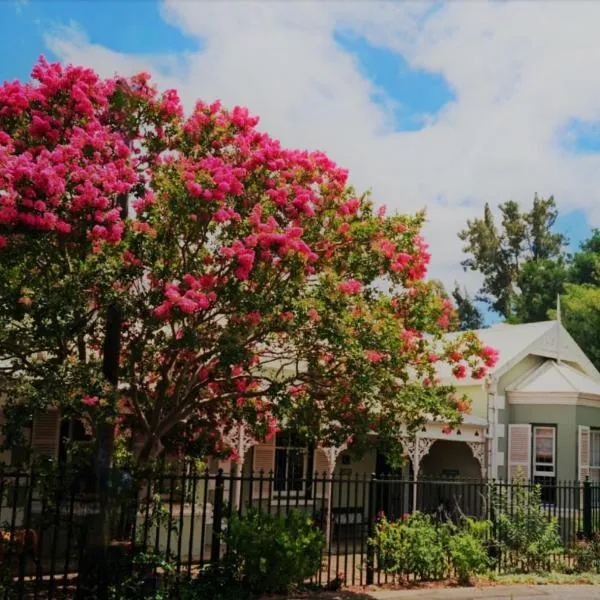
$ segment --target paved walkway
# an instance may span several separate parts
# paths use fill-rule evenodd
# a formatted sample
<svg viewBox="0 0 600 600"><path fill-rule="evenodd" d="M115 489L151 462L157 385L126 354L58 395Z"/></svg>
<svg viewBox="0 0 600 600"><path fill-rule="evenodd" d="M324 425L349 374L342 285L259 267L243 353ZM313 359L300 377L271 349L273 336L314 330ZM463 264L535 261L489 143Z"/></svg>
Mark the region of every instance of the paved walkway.
<svg viewBox="0 0 600 600"><path fill-rule="evenodd" d="M370 592L364 595L356 594L356 600L409 600L416 599L439 600L528 600L600 600L600 585L516 585L514 586L500 586L484 588L448 588L396 591ZM351 600L352 596L348 596L348 600Z"/></svg>

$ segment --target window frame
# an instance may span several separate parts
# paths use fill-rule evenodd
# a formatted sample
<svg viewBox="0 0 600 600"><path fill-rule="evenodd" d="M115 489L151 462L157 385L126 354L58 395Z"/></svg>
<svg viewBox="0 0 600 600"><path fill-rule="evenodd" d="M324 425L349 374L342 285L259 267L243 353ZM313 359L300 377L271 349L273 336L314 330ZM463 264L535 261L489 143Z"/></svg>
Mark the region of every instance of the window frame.
<svg viewBox="0 0 600 600"><path fill-rule="evenodd" d="M299 443L297 439L294 439L294 434L289 432L282 432L276 434L274 445L272 495L275 497L309 497L311 485L311 476L310 472L311 468L312 458L314 451L308 444ZM302 476L296 480L300 482L300 489L290 489L289 483L295 480L290 479L288 470L290 463L288 456L291 451L299 452L302 456ZM285 473L283 478L278 478L278 456L280 451L284 451L286 455ZM280 442L283 436L289 436L288 444L283 444ZM281 481L284 485L283 489L277 489Z"/></svg>
<svg viewBox="0 0 600 600"><path fill-rule="evenodd" d="M533 477L553 478L556 479L557 465L557 429L556 425L546 424L532 424L532 473ZM536 440L537 442L536 431L547 429L552 430L552 463L538 463L537 456ZM552 467L552 471L537 469L538 464Z"/></svg>
<svg viewBox="0 0 600 600"><path fill-rule="evenodd" d="M545 506L556 506L557 500L557 477L558 451L557 440L558 428L556 423L531 423L531 442L532 446L531 455L531 469L532 481L536 484L541 486L542 502ZM536 429L553 429L553 442L552 471L536 471Z"/></svg>

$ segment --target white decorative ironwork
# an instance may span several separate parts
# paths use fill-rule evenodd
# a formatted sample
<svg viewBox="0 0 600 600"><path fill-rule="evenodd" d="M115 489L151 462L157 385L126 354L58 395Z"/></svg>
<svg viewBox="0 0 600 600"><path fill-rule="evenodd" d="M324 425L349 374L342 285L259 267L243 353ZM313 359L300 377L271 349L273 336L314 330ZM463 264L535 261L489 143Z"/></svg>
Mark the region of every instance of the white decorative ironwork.
<svg viewBox="0 0 600 600"><path fill-rule="evenodd" d="M240 424L227 432L221 431L223 439L226 443L237 451L238 457L238 473L241 475L245 458L248 450L259 443L247 433L244 424ZM236 488L235 499L235 509L241 507L242 483L242 478L235 481Z"/></svg>
<svg viewBox="0 0 600 600"><path fill-rule="evenodd" d="M485 478L487 473L486 460L485 442L475 442L471 441L466 443L469 447L474 457L478 462L480 466L482 477Z"/></svg>
<svg viewBox="0 0 600 600"><path fill-rule="evenodd" d="M423 458L428 454L431 446L438 440L434 438L417 436L413 437L405 435L400 437L403 448L410 460L413 468L413 477L417 479L420 469L420 464Z"/></svg>
<svg viewBox="0 0 600 600"><path fill-rule="evenodd" d="M240 468L244 462L245 456L250 448L259 443L247 433L244 425L240 424L232 429L228 432L223 434L223 440L238 452Z"/></svg>
<svg viewBox="0 0 600 600"><path fill-rule="evenodd" d="M328 475L331 477L334 471L337 459L341 453L347 449L347 445L345 443L340 446L329 446L321 448L326 458L328 467Z"/></svg>
<svg viewBox="0 0 600 600"><path fill-rule="evenodd" d="M428 453L432 445L437 441L435 438L425 437L421 437L417 434L414 436L402 435L400 438L403 448L411 461L413 469L413 477L416 482L419 474L421 461ZM417 510L417 485L413 485L413 510Z"/></svg>
<svg viewBox="0 0 600 600"><path fill-rule="evenodd" d="M325 534L326 546L329 547L329 545L331 534L331 516L332 494L332 479L337 459L341 453L347 449L347 444L345 442L339 446L322 446L321 450L326 457L328 470L328 478L326 486L327 489L326 494L327 498L326 511L326 530Z"/></svg>

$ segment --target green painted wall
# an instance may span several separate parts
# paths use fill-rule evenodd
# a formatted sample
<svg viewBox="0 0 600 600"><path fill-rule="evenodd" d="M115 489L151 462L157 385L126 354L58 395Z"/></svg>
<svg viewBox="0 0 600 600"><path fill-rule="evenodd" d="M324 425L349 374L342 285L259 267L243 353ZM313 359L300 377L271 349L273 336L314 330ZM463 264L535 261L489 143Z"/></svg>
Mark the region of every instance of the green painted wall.
<svg viewBox="0 0 600 600"><path fill-rule="evenodd" d="M472 405L471 414L478 417L487 418L487 399L483 384L479 383L477 385L467 386L456 386L457 394L465 394L470 398Z"/></svg>
<svg viewBox="0 0 600 600"><path fill-rule="evenodd" d="M514 382L529 371L547 360L539 356L529 355L525 357L518 363L501 376L498 382L498 394L505 394L505 388Z"/></svg>
<svg viewBox="0 0 600 600"><path fill-rule="evenodd" d="M527 423L532 424L555 425L557 429L557 480L575 480L577 476L577 412L574 406L546 405L522 405L510 405L510 424L522 424ZM508 465L508 455L505 461Z"/></svg>
<svg viewBox="0 0 600 600"><path fill-rule="evenodd" d="M497 389L497 394L506 396L506 387L512 384L526 373L542 363L544 359L538 356L528 355L517 364L510 369L499 379ZM508 405L508 400L506 397L506 409L498 409L497 414L497 421L499 425L504 425L504 437L497 437L496 441L497 447L497 451L504 454L504 465L498 467L497 477L500 479L505 479L507 475L508 455L508 424L516 422L511 419L510 411Z"/></svg>
<svg viewBox="0 0 600 600"><path fill-rule="evenodd" d="M597 407L578 406L576 410L576 419L577 425L585 425L594 428L600 428L600 405L596 408Z"/></svg>

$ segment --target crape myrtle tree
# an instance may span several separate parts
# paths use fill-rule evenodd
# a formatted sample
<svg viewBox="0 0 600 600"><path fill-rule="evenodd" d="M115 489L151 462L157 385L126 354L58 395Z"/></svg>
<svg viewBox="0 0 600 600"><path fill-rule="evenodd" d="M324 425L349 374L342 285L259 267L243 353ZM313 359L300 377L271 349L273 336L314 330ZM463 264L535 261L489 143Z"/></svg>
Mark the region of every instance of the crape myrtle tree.
<svg viewBox="0 0 600 600"><path fill-rule="evenodd" d="M416 427L427 416L456 421L468 405L435 379L437 362L449 362L456 377L483 377L497 355L471 334L443 341L452 306L425 278L429 255L420 232L425 215L388 215L347 184L348 174L322 153L290 150L256 128L258 121L245 110L200 102L185 116L175 90L159 94L145 73L131 78L102 79L90 69L46 63L42 58L34 68L32 83L6 82L0 89L0 360L11 391L7 401L5 434L9 440L19 435L19 423L34 416L34 410L52 407L85 420L98 441L98 452L107 452L106 440L116 432L135 441L135 458L143 464L159 456L165 447L189 455L235 455L222 435L242 421L258 440L289 424L308 437L328 445L349 442L360 449L373 431L383 440L396 438L400 426Z"/></svg>

